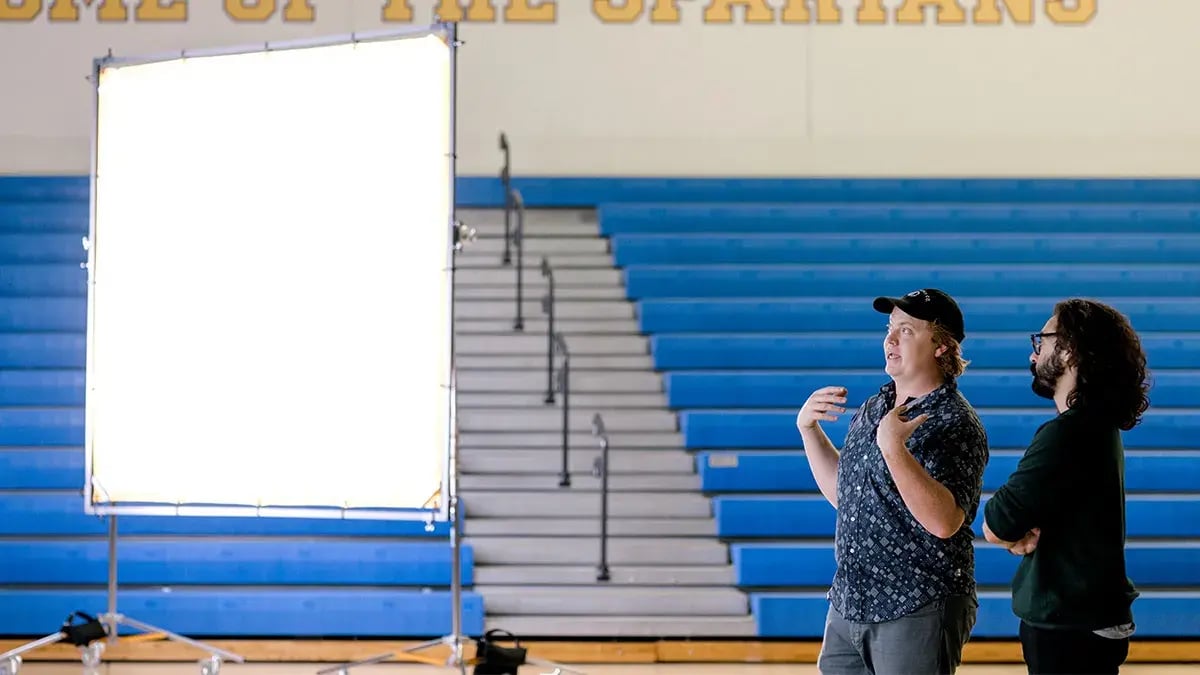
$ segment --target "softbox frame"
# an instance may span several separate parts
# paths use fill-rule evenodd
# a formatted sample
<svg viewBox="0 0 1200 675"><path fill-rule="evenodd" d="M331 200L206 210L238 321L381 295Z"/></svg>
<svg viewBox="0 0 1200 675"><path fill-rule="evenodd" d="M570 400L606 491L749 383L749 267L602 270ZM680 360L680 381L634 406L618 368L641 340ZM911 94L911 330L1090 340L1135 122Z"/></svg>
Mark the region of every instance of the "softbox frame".
<svg viewBox="0 0 1200 675"><path fill-rule="evenodd" d="M255 516L449 520L455 420L453 381L453 260L455 241L454 25L424 27L131 58L103 57L94 63L96 121L92 146L91 219L87 247L88 291L85 436L85 511L94 515ZM292 176L301 186L289 194L249 184L259 167ZM241 326L261 365L234 372L230 363L248 363L237 340L222 337ZM179 137L165 137L171 111L190 114L191 126L178 126ZM289 474L341 480L325 493ZM207 263L181 266L171 258L201 250ZM241 99L247 119L266 114L269 122L245 126L236 118ZM326 106L315 111L287 109L279 100ZM209 162L222 142L230 149L226 164ZM404 114L434 128L403 128ZM381 445L370 461L352 451ZM338 270L313 256L341 256ZM223 85L233 102L213 103ZM328 179L320 193L311 174ZM311 91L323 83L332 94ZM406 391L418 379L424 389Z"/></svg>

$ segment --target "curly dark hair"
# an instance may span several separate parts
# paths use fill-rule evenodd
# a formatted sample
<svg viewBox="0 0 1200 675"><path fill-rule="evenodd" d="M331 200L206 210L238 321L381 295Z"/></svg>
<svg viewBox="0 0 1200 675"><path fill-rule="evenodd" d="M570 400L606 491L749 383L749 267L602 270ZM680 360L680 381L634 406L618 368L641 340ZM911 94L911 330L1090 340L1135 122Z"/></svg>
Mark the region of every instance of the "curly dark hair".
<svg viewBox="0 0 1200 675"><path fill-rule="evenodd" d="M1126 317L1110 306L1093 300L1073 298L1058 303L1054 309L1058 320L1056 349L1069 351L1069 364L1077 368L1076 389L1069 395L1067 403L1071 407L1090 408L1115 421L1119 429L1128 431L1140 423L1142 415L1149 407L1147 372L1147 360L1139 337Z"/></svg>

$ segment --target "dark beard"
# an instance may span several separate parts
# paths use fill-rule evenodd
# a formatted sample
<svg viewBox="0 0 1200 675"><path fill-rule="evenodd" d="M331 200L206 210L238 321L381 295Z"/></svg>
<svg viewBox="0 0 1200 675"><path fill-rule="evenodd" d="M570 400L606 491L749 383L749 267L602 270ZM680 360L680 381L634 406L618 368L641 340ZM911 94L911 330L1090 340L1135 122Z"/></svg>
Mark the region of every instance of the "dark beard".
<svg viewBox="0 0 1200 675"><path fill-rule="evenodd" d="M1031 387L1034 393L1039 396L1050 400L1054 399L1056 385L1065 372L1065 367L1059 354L1055 353L1045 364L1030 364L1030 370L1033 378Z"/></svg>

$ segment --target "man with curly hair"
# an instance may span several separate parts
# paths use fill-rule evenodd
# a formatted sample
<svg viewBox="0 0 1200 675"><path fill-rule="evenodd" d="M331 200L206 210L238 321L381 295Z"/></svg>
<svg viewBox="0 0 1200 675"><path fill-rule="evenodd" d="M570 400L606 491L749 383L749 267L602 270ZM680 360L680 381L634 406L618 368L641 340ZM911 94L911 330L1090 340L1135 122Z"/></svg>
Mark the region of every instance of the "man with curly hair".
<svg viewBox="0 0 1200 675"><path fill-rule="evenodd" d="M1127 657L1134 626L1132 604L1138 593L1126 572L1125 528L1124 451L1121 434L1137 425L1149 405L1146 360L1139 337L1125 317L1109 305L1085 299L1060 301L1041 331L1032 335L1031 369L1035 394L1054 401L1058 415L1039 427L1013 474L985 505L984 538L1023 557L1013 578L1012 609L1021 621L1019 631L1025 660L1030 674L1117 673Z"/></svg>

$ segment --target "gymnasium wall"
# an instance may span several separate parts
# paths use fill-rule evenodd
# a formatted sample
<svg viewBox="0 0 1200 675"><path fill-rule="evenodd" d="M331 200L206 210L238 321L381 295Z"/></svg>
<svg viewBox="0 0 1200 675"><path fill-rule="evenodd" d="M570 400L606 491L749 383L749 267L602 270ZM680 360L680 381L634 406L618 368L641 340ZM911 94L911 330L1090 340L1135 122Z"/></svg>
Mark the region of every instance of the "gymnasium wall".
<svg viewBox="0 0 1200 675"><path fill-rule="evenodd" d="M241 44L428 22L437 6L446 18L464 18L459 74L460 173L492 175L498 167L497 134L504 129L514 142L514 172L524 175L715 176L1200 176L1200 43L1200 2L1183 0L462 0L465 12L448 0L37 0L0 0L0 173L86 173L91 116L90 62L110 49L118 55ZM272 123L244 109L246 125Z"/></svg>

